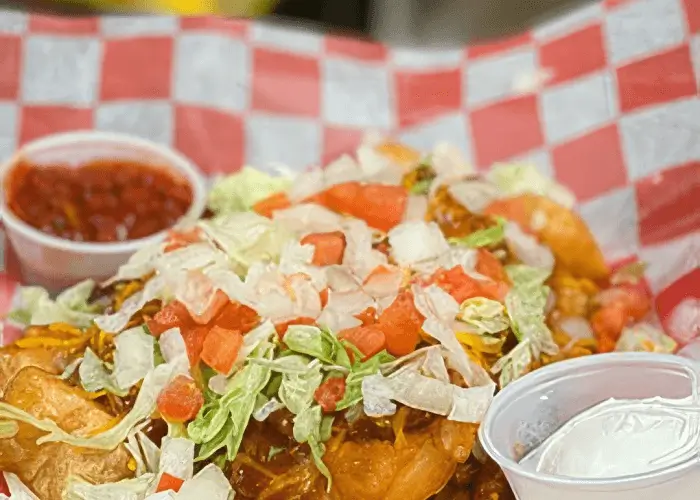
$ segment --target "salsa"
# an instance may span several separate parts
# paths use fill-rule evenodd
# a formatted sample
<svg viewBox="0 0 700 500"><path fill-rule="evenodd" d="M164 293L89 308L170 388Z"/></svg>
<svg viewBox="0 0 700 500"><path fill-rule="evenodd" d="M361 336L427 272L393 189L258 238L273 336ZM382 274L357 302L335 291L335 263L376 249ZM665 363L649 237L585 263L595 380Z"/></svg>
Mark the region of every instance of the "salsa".
<svg viewBox="0 0 700 500"><path fill-rule="evenodd" d="M170 227L187 212L193 200L193 190L187 179L162 168L131 161L115 160L94 161L77 168L60 165L37 166L27 162L20 162L9 174L5 186L8 206L15 215L26 223L47 234L79 242L117 242L143 238Z"/></svg>

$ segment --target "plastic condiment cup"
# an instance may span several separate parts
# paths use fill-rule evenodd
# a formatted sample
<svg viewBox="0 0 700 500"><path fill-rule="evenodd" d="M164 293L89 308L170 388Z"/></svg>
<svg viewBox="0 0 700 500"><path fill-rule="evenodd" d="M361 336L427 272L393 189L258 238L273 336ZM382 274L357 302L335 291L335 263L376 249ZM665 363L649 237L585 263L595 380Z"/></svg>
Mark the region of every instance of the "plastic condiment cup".
<svg viewBox="0 0 700 500"><path fill-rule="evenodd" d="M553 364L535 371L508 386L495 397L480 428L479 435L483 449L501 466L518 500L686 500L697 497L700 486L700 461L695 458L648 473L609 479L579 479L536 472L532 467L526 467L518 463L518 459L534 449L568 420L583 411L610 398L634 399L658 396L669 398L682 398L692 395L692 386L697 383L697 363L679 356L645 353L613 353L589 356Z"/></svg>
<svg viewBox="0 0 700 500"><path fill-rule="evenodd" d="M17 255L24 283L43 286L52 291L56 291L87 278L98 280L110 277L139 248L165 238L167 229L144 238L114 243L75 242L46 234L22 221L8 208L5 198L5 178L20 161L27 161L38 166L58 164L78 168L94 160L125 160L169 169L185 177L192 186L193 199L189 209L177 223L196 220L205 211L207 194L206 181L195 165L185 157L169 148L144 139L121 134L91 131L79 131L48 136L26 144L9 160L0 165L0 178L3 188L0 197L0 208L8 238Z"/></svg>

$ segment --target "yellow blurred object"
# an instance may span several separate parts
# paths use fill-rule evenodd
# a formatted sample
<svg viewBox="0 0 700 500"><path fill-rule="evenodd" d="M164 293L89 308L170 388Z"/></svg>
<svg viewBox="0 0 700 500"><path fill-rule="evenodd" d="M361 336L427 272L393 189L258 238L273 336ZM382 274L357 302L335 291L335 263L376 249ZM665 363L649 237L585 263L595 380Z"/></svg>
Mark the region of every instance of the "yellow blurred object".
<svg viewBox="0 0 700 500"><path fill-rule="evenodd" d="M406 424L407 418L409 412L408 408L402 406L392 418L392 428L394 432L395 438L394 446L398 449L402 448L407 446L407 441L404 433L404 429Z"/></svg>
<svg viewBox="0 0 700 500"><path fill-rule="evenodd" d="M124 301L139 291L144 287L145 280L135 280L122 284L118 285L116 288L116 293L113 300L113 306L115 311L118 311L122 306Z"/></svg>
<svg viewBox="0 0 700 500"><path fill-rule="evenodd" d="M490 214L500 216L519 223L523 229L529 230L551 249L555 256L558 264L562 265L576 276L593 280L606 279L610 273L603 256L589 228L579 215L543 196L528 194L493 202L485 211Z"/></svg>
<svg viewBox="0 0 700 500"><path fill-rule="evenodd" d="M375 151L390 159L405 168L406 170L414 168L422 160L422 156L420 152L407 146L393 142L385 142L375 147Z"/></svg>
<svg viewBox="0 0 700 500"><path fill-rule="evenodd" d="M590 279L574 277L570 272L559 267L554 271L553 276L549 279L549 284L555 292L556 300L556 309L565 316L573 316L588 317L593 307L593 299L601 289Z"/></svg>
<svg viewBox="0 0 700 500"><path fill-rule="evenodd" d="M437 175L429 165L421 165L412 169L403 176L402 184L406 189L415 194L427 194L431 183Z"/></svg>
<svg viewBox="0 0 700 500"><path fill-rule="evenodd" d="M84 335L82 331L76 327L73 326L66 323L53 323L48 326L48 330L52 332L59 332L64 333L75 336L79 336Z"/></svg>
<svg viewBox="0 0 700 500"><path fill-rule="evenodd" d="M196 15L215 14L240 17L256 17L272 13L278 4L278 0L82 0L74 3L81 3L85 5L111 11L126 12L166 13L184 15Z"/></svg>
<svg viewBox="0 0 700 500"><path fill-rule="evenodd" d="M500 354L506 338L499 338L466 332L457 332L455 335L460 343L478 352L488 354Z"/></svg>
<svg viewBox="0 0 700 500"><path fill-rule="evenodd" d="M15 345L20 348L35 348L39 347L46 348L59 348L72 349L85 347L90 340L90 336L86 336L72 339L73 340L64 340L52 337L27 337L16 340Z"/></svg>

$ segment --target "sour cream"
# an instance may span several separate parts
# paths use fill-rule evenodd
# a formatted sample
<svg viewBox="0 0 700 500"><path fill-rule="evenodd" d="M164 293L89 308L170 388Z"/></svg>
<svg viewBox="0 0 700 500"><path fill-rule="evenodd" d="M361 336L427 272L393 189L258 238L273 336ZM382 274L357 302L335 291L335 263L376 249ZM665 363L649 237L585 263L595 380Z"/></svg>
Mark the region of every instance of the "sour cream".
<svg viewBox="0 0 700 500"><path fill-rule="evenodd" d="M521 464L542 473L581 479L606 478L615 478L651 472L681 463L700 454L700 408L692 403L692 398L682 399L653 398L642 400L607 400L575 416L565 424L522 460Z"/></svg>

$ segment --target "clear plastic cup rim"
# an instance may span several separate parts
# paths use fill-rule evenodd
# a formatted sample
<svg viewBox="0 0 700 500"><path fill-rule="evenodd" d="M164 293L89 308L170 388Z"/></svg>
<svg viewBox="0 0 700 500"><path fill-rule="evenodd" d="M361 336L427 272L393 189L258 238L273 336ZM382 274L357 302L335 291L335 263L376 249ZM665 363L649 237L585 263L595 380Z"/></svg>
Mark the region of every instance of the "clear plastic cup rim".
<svg viewBox="0 0 700 500"><path fill-rule="evenodd" d="M86 130L54 134L39 138L24 145L9 159L0 165L0 216L3 223L10 229L44 247L60 249L75 253L103 255L135 252L140 247L161 240L172 226L145 237L121 242L108 242L104 243L72 241L47 234L31 226L15 216L6 204L4 182L6 176L22 158L36 152L55 147L92 141L115 145L135 146L152 152L165 159L163 166L184 176L188 181L192 189L193 198L189 208L173 227L186 220L195 220L203 213L206 206L207 193L206 182L197 167L187 158L169 147L144 139L126 134Z"/></svg>
<svg viewBox="0 0 700 500"><path fill-rule="evenodd" d="M689 369L689 375L694 373L698 365L694 361L676 355L634 352L597 354L555 363L539 369L512 383L498 393L479 428L478 434L483 450L503 469L520 477L529 479L534 482L545 483L550 485L595 490L613 486L630 486L650 480L670 480L680 473L700 463L700 457L690 458L682 462L644 473L612 478L576 478L536 472L527 469L511 458L501 453L496 447L490 437L489 415L498 410L498 399L508 398L512 394L517 393L523 385L531 386L536 384L538 379L549 379L552 373L593 367L600 364L606 364L616 360L627 363L661 364L675 364Z"/></svg>

